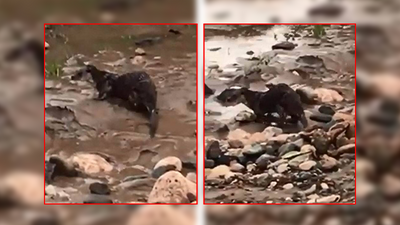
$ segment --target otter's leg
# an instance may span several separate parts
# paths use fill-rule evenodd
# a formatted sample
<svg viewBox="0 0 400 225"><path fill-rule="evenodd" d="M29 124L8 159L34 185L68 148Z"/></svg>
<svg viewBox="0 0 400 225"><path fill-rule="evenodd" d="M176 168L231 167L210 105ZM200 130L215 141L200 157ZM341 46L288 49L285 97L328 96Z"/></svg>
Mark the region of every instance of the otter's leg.
<svg viewBox="0 0 400 225"><path fill-rule="evenodd" d="M98 95L97 99L100 100L105 100L109 95L112 89L112 87L109 81L106 80L106 81L99 83L96 84L96 88L98 91Z"/></svg>

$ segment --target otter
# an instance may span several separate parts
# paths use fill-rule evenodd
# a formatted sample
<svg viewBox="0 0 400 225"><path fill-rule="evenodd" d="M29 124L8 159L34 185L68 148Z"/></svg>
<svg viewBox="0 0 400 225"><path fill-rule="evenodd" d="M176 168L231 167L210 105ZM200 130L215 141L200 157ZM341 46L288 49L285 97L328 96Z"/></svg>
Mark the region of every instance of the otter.
<svg viewBox="0 0 400 225"><path fill-rule="evenodd" d="M269 84L265 85L270 89L268 91L264 92L253 91L243 87L237 88L230 88L225 90L215 98L224 105L237 105L235 104L243 103L253 110L258 120L265 121L271 121L271 114L276 112L279 116L279 123L283 124L286 122L296 123L300 121L305 128L308 124L305 116L304 109L301 103L300 96L291 88L286 84L281 83L279 84ZM287 120L287 116L290 116L290 120Z"/></svg>
<svg viewBox="0 0 400 225"><path fill-rule="evenodd" d="M156 106L157 102L157 92L155 84L147 73L142 71L137 71L120 75L100 70L92 65L87 65L84 69L80 70L77 74L72 77L73 80L86 79L91 75L98 93L98 100L104 100L110 98L117 98L128 102L131 107L138 111L146 112L149 117L150 123L150 136L153 138L158 127L158 110Z"/></svg>

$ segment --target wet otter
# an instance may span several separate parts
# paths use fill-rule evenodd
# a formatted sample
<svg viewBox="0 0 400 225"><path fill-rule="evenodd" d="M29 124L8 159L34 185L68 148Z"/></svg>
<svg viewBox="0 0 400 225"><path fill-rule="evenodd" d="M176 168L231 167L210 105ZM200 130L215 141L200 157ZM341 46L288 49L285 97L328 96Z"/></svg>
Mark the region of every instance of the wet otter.
<svg viewBox="0 0 400 225"><path fill-rule="evenodd" d="M234 105L239 103L243 103L253 110L256 115L258 120L265 121L271 121L271 113L278 113L280 120L278 122L282 124L286 122L287 116L290 116L290 122L296 123L301 122L306 128L307 122L299 95L291 88L287 85L282 83L280 84L269 84L266 86L270 89L265 92L252 91L246 88L232 88L224 90L217 98L218 101L225 105Z"/></svg>
<svg viewBox="0 0 400 225"><path fill-rule="evenodd" d="M150 136L154 138L158 125L158 111L156 107L157 99L157 94L156 87L149 75L142 71L137 71L121 75L111 73L97 69L94 65L87 65L84 69L80 71L71 79L76 80L86 78L90 74L95 84L98 94L98 99L103 100L109 98L118 98L129 102L129 106L133 106L136 111L145 111L149 115L150 121Z"/></svg>

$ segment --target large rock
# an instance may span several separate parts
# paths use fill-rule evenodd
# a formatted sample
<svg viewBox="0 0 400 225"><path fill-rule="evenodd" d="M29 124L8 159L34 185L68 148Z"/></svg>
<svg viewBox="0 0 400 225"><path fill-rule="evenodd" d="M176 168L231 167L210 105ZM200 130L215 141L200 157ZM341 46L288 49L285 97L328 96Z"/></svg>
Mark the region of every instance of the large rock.
<svg viewBox="0 0 400 225"><path fill-rule="evenodd" d="M230 169L228 166L224 165L220 165L212 169L210 173L206 176L206 180L212 180L227 179L233 176L234 176L234 174Z"/></svg>
<svg viewBox="0 0 400 225"><path fill-rule="evenodd" d="M326 103L330 103L341 102L344 100L343 96L338 93L337 91L329 89L323 88L318 88L313 91L316 93L319 102Z"/></svg>
<svg viewBox="0 0 400 225"><path fill-rule="evenodd" d="M180 172L182 169L182 163L180 159L176 157L170 156L171 157L167 157L161 160L155 165L153 170L152 175L154 178L158 178L165 173L169 171L174 170Z"/></svg>
<svg viewBox="0 0 400 225"><path fill-rule="evenodd" d="M83 153L76 153L70 157L68 161L73 165L74 165L76 169L82 173L90 175L94 174L111 172L113 169L113 165L102 156L97 154Z"/></svg>
<svg viewBox="0 0 400 225"><path fill-rule="evenodd" d="M156 182L150 194L148 199L148 203L190 203L196 200L197 193L196 192L196 184L192 182L187 179L180 173L176 171L169 171L160 177Z"/></svg>

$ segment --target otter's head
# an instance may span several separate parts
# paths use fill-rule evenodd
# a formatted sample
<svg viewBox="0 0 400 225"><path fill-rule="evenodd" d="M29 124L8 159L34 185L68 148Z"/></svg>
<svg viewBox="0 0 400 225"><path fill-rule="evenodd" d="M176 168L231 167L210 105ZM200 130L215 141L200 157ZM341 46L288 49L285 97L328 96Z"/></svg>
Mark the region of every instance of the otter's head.
<svg viewBox="0 0 400 225"><path fill-rule="evenodd" d="M82 80L87 81L91 79L97 83L103 77L103 73L100 73L103 71L98 70L95 66L88 64L90 65L87 65L82 69L77 72L71 79L74 80Z"/></svg>
<svg viewBox="0 0 400 225"><path fill-rule="evenodd" d="M225 106L231 106L236 105L240 103L245 103L244 92L244 88L228 88L230 89L226 89L216 97L217 101L221 104Z"/></svg>

